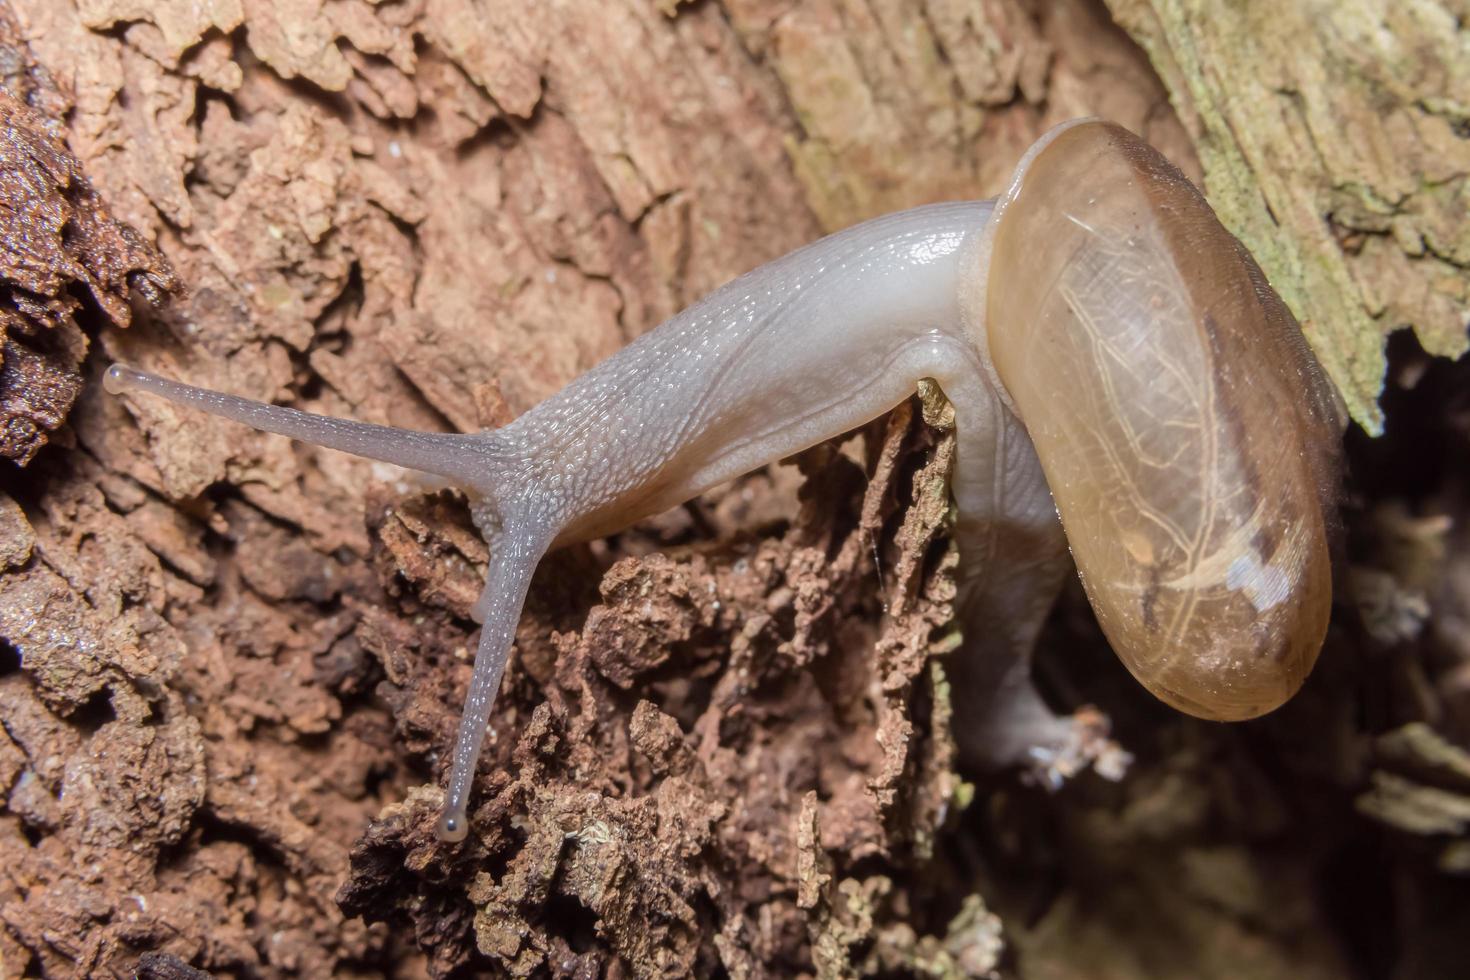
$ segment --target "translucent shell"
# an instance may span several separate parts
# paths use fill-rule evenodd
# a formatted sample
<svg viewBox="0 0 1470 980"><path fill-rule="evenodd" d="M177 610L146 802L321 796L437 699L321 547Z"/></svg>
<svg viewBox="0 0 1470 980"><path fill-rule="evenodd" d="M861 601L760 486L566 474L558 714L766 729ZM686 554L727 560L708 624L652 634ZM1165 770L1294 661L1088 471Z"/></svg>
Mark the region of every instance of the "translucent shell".
<svg viewBox="0 0 1470 980"><path fill-rule="evenodd" d="M1114 649L1137 679L1168 704L1204 719L1239 720L1269 712L1294 694L1311 669L1327 630L1332 586L1328 536L1342 426L1332 390L1303 340L1297 324L1244 248L1222 225L1191 183L1151 147L1116 125L1091 121L1060 129L1025 159L989 230L984 329L996 371L1038 451L1087 594Z"/></svg>

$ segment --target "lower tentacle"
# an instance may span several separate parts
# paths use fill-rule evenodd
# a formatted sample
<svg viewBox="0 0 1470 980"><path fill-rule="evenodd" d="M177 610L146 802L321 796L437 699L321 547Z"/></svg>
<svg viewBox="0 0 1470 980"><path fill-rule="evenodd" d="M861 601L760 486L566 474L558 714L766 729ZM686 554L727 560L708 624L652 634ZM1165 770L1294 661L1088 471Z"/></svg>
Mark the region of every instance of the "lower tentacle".
<svg viewBox="0 0 1470 980"><path fill-rule="evenodd" d="M505 670L532 574L554 537L554 532L544 528L510 524L491 540L491 560L484 591L476 609L485 616L469 688L455 741L444 806L436 827L436 835L445 842L463 841L468 832L468 805L477 763L484 743L490 713Z"/></svg>

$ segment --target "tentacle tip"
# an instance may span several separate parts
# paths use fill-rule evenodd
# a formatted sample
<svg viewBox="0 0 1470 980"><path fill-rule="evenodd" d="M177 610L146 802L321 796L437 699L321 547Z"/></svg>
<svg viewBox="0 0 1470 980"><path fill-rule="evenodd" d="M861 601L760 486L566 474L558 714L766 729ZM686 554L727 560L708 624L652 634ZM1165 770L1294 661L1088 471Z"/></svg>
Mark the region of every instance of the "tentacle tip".
<svg viewBox="0 0 1470 980"><path fill-rule="evenodd" d="M440 816L437 822L435 830L436 837L441 841L447 843L456 843L466 839L468 832L468 825L467 814L462 810L452 810L446 809Z"/></svg>
<svg viewBox="0 0 1470 980"><path fill-rule="evenodd" d="M131 385L136 376L136 372L132 369L119 363L114 363L107 368L104 374L103 381L104 389L110 394L116 395L125 392Z"/></svg>

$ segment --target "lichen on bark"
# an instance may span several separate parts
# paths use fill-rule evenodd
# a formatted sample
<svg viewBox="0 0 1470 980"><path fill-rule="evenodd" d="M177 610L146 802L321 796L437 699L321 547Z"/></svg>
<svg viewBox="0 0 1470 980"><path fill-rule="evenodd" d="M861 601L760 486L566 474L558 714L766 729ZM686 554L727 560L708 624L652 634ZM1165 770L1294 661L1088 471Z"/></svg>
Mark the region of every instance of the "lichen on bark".
<svg viewBox="0 0 1470 980"><path fill-rule="evenodd" d="M1109 8L1156 64L1179 116L1199 149L1207 195L1227 226L1251 249L1298 318L1358 424L1377 435L1384 421L1378 401L1387 370L1385 338L1392 331L1411 327L1426 352L1456 358L1470 348L1470 244L1464 219L1470 178L1470 58L1463 10L1444 0L1358 0L1280 4L1263 0L1226 4L1187 0L1109 0Z"/></svg>

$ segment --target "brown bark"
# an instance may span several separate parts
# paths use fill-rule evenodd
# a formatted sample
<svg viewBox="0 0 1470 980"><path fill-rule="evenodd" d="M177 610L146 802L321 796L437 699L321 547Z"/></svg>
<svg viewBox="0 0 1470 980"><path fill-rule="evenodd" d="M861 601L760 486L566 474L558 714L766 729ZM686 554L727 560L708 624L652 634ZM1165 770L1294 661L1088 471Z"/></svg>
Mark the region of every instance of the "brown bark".
<svg viewBox="0 0 1470 980"><path fill-rule="evenodd" d="M32 55L9 8L0 8L0 49L7 73L0 101L0 204L10 222L0 248L0 290L5 295L0 311L0 457L26 465L62 425L82 388L80 369L88 344L74 317L84 297L113 324L125 327L132 321L128 294L133 290L156 305L179 285L166 261L128 225L114 219L83 173L80 161L66 149L62 117L69 107L67 97Z"/></svg>
<svg viewBox="0 0 1470 980"><path fill-rule="evenodd" d="M5 0L17 26L10 95L43 68L57 96L29 110L50 115L110 214L137 231L134 265L115 266L103 296L78 274L55 286L94 346L68 426L0 494L0 974L414 975L487 970L518 975L910 975L1137 976L1431 976L1470 905L1434 867L1465 868L1470 768L1451 739L1466 735L1465 547L1419 507L1458 517L1463 463L1372 484L1348 524L1369 543L1351 574L1370 632L1346 614L1311 686L1280 715L1241 729L1207 726L1168 714L1130 684L1070 596L1045 642L1042 670L1067 706L1099 702L1140 761L1121 786L1085 779L1053 797L1004 778L971 786L955 774L943 653L954 645L944 477L952 444L942 417L913 402L838 446L824 445L611 540L550 557L535 582L477 786L477 838L454 848L429 833L475 634L468 612L487 555L461 499L360 460L301 448L147 399L109 399L95 382L109 359L258 398L405 427L470 429L504 422L712 287L821 233L900 206L994 193L1024 147L1053 121L1095 112L1140 131L1192 174L1216 180L1220 131L1174 52L1209 39L1212 21L1168 5L1112 4L1162 70L1091 0L512 2L489 0ZM1428 379L1404 410L1441 434L1441 459L1466 446L1449 367L1407 360ZM117 314L157 249L188 291L156 313Z"/></svg>

